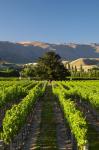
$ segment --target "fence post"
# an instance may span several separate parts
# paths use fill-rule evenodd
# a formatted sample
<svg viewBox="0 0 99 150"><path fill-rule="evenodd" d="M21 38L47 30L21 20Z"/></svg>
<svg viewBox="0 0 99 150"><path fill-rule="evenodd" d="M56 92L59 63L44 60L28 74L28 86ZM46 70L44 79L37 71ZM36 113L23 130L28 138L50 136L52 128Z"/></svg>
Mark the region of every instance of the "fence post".
<svg viewBox="0 0 99 150"><path fill-rule="evenodd" d="M3 140L0 140L0 150L4 150L4 144Z"/></svg>
<svg viewBox="0 0 99 150"><path fill-rule="evenodd" d="M88 150L88 144L87 144L83 146L83 150Z"/></svg>

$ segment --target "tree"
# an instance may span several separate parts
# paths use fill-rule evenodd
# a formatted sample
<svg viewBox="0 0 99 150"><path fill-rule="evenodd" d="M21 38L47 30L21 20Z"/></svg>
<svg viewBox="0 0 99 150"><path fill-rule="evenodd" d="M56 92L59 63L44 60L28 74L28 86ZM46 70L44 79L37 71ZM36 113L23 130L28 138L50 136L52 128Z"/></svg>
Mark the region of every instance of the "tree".
<svg viewBox="0 0 99 150"><path fill-rule="evenodd" d="M27 66L29 67L24 68L21 72L21 76L26 77L34 77L35 75L35 70L33 66L31 67Z"/></svg>
<svg viewBox="0 0 99 150"><path fill-rule="evenodd" d="M77 68L76 65L74 70L76 71L74 72L77 72Z"/></svg>
<svg viewBox="0 0 99 150"><path fill-rule="evenodd" d="M84 70L82 64L80 66L80 72L84 72Z"/></svg>
<svg viewBox="0 0 99 150"><path fill-rule="evenodd" d="M65 68L61 61L61 57L59 55L52 51L45 53L43 57L39 58L36 69L38 77L40 77L40 79L51 80L62 80L66 79L66 76L70 75L69 71Z"/></svg>
<svg viewBox="0 0 99 150"><path fill-rule="evenodd" d="M70 63L68 63L68 67L67 67L69 71L71 68Z"/></svg>

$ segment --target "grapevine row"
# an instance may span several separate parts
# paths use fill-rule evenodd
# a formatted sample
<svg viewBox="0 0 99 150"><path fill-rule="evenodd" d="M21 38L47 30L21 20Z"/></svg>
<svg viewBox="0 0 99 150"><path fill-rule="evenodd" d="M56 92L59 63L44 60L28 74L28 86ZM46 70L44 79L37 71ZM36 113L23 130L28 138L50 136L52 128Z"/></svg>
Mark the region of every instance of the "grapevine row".
<svg viewBox="0 0 99 150"><path fill-rule="evenodd" d="M6 142L4 143L9 143L18 133L24 124L25 124L27 116L28 116L31 111L31 110L33 107L33 106L39 97L43 94L45 90L46 84L45 84L41 82L37 84L34 88L30 90L28 95L17 105L13 105L13 106L10 110L9 109L6 113L5 117L3 121L3 130L1 134L2 139Z"/></svg>
<svg viewBox="0 0 99 150"><path fill-rule="evenodd" d="M94 109L98 111L99 113L99 82L95 83L96 82L92 82L90 86L90 82L86 81L88 82L81 82L77 81L79 82L66 82L65 85L69 87L70 91L72 91L72 94L79 97L80 100L83 101L89 105Z"/></svg>
<svg viewBox="0 0 99 150"><path fill-rule="evenodd" d="M84 117L83 116L83 115L76 107L74 102L72 101L70 100L72 99L66 99L65 93L65 89L58 86L56 82L56 85L54 82L53 85L53 93L58 96L59 102L61 107L62 107L64 114L64 116L67 120L69 124L71 131L74 135L77 141L78 147L81 148L88 143L87 138L87 124Z"/></svg>
<svg viewBox="0 0 99 150"><path fill-rule="evenodd" d="M0 108L1 108L7 103L12 101L13 100L19 99L24 96L26 95L28 88L29 90L31 86L32 87L36 84L34 83L30 84L29 82L29 85L24 88L23 85L25 84L19 85L19 83L17 84L15 84L6 88L4 88L4 89L0 91Z"/></svg>

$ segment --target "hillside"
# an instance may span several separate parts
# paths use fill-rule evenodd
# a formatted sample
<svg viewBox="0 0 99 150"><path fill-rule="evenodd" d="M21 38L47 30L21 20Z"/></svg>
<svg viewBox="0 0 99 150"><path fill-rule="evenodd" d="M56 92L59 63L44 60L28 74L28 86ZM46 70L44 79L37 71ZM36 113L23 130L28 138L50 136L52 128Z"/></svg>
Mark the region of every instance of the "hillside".
<svg viewBox="0 0 99 150"><path fill-rule="evenodd" d="M95 67L99 66L99 58L82 58L75 60L71 62L70 63L71 68L72 66L75 67L76 66L78 70L79 70L82 65L82 67L83 69L87 71L87 70L92 68Z"/></svg>
<svg viewBox="0 0 99 150"><path fill-rule="evenodd" d="M64 60L70 61L73 60L80 58L99 58L99 44L89 44L91 45L83 44L72 44L74 43L66 44L52 44L40 42L21 42L17 43L7 42L2 42L1 40L0 45L0 58L3 58L1 59L11 63L23 63L21 64L34 62L39 58L37 57L41 57L46 51L48 51L52 50L59 54L62 58Z"/></svg>
<svg viewBox="0 0 99 150"><path fill-rule="evenodd" d="M0 64L4 64L8 62L0 58Z"/></svg>

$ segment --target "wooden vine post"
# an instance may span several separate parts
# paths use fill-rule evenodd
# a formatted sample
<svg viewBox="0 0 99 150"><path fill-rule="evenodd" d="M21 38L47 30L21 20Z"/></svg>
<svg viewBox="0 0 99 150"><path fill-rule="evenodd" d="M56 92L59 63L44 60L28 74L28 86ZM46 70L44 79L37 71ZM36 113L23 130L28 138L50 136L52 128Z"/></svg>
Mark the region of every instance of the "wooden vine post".
<svg viewBox="0 0 99 150"><path fill-rule="evenodd" d="M4 150L4 144L3 140L0 140L0 150Z"/></svg>

